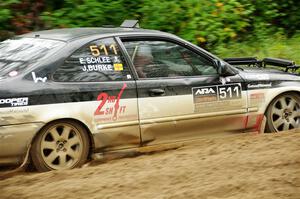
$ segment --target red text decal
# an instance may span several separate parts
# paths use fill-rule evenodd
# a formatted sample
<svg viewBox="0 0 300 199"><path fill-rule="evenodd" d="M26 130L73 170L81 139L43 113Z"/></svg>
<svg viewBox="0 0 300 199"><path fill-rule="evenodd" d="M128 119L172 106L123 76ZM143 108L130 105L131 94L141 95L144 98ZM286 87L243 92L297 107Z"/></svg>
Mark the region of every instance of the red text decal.
<svg viewBox="0 0 300 199"><path fill-rule="evenodd" d="M118 118L118 113L124 113L126 109L126 106L121 106L120 107L119 102L124 91L128 84L124 83L123 86L117 96L110 96L106 93L104 92L99 94L97 98L97 101L101 101L99 105L96 110L95 109L94 115L113 115L112 119L115 120ZM114 103L114 105L103 110L102 111L103 106L107 103Z"/></svg>

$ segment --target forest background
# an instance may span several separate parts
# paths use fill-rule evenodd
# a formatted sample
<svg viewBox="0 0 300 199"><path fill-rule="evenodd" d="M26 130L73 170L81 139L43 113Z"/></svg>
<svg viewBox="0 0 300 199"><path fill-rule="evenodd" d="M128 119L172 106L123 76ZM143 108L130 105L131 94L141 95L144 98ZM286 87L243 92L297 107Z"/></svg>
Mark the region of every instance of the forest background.
<svg viewBox="0 0 300 199"><path fill-rule="evenodd" d="M0 41L16 35L39 30L58 28L83 27L100 27L104 25L110 25L119 26L124 19L138 19L142 28L154 29L164 31L175 34L204 48L214 53L223 58L237 56L255 56L259 58L268 57L274 57L291 59L300 65L300 0L172 0L168 1L156 0L35 0L0 0Z"/></svg>

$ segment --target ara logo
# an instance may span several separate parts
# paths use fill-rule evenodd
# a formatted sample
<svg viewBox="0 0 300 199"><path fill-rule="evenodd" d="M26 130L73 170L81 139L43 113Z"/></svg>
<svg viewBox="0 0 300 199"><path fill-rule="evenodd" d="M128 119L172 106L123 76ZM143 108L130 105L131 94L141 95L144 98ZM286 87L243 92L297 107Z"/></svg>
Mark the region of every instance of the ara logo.
<svg viewBox="0 0 300 199"><path fill-rule="evenodd" d="M44 82L44 84L47 80L47 77L42 77L44 78L40 77L37 77L35 73L36 72L32 72L32 77L34 82L37 83L40 81L40 82Z"/></svg>
<svg viewBox="0 0 300 199"><path fill-rule="evenodd" d="M212 88L199 88L195 93L195 95L199 95L210 94L216 94L216 91Z"/></svg>

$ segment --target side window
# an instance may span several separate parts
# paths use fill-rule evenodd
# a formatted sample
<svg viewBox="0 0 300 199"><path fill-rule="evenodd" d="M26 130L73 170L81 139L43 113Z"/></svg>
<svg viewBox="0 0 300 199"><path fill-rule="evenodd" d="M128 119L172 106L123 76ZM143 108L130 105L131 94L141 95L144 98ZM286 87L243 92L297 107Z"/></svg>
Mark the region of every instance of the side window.
<svg viewBox="0 0 300 199"><path fill-rule="evenodd" d="M56 81L69 82L90 82L113 81L117 81L131 79L130 70L126 65L115 41L113 38L107 38L105 39L97 40L92 42L82 47L76 51L68 58L66 60L63 65L58 68L53 75L53 79Z"/></svg>
<svg viewBox="0 0 300 199"><path fill-rule="evenodd" d="M163 41L154 41L123 41L124 45L127 50L130 57L140 78L170 77L183 76L190 76L209 75L218 74L215 68L211 62L205 58L186 48L177 44L171 42Z"/></svg>

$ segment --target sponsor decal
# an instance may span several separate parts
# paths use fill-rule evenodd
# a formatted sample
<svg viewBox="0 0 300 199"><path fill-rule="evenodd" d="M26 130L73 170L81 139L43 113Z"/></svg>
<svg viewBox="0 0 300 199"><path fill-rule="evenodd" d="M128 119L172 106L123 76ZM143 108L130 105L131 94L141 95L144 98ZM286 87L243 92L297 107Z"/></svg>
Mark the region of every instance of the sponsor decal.
<svg viewBox="0 0 300 199"><path fill-rule="evenodd" d="M127 76L127 79L132 79L132 76L129 74L127 74L126 78Z"/></svg>
<svg viewBox="0 0 300 199"><path fill-rule="evenodd" d="M211 88L207 87L209 88L201 88L197 89L195 95L199 95L210 94L216 94L216 93L215 89Z"/></svg>
<svg viewBox="0 0 300 199"><path fill-rule="evenodd" d="M259 83L257 84L248 84L247 87L250 88L267 88L272 87L272 83Z"/></svg>
<svg viewBox="0 0 300 199"><path fill-rule="evenodd" d="M14 113L12 114L19 113L27 113L29 112L29 108L25 108L19 107L21 108L16 109L18 108L10 108L7 110L8 109L2 110L0 108L0 114L10 114Z"/></svg>
<svg viewBox="0 0 300 199"><path fill-rule="evenodd" d="M88 57L82 58L84 57L79 58L79 63L83 65L82 67L82 71L86 72L87 70L88 72L95 71L113 71L113 67L111 63L111 60L109 56L102 56L98 57Z"/></svg>
<svg viewBox="0 0 300 199"><path fill-rule="evenodd" d="M101 56L97 57L88 57L82 58L84 57L79 58L79 61L82 66L82 71L87 72L91 72L112 71L122 71L123 69L123 65L121 62L119 57L115 56L114 55L111 59L109 56Z"/></svg>
<svg viewBox="0 0 300 199"><path fill-rule="evenodd" d="M16 71L11 71L9 74L10 77L14 77L18 75L18 72Z"/></svg>
<svg viewBox="0 0 300 199"><path fill-rule="evenodd" d="M106 64L111 63L111 61L110 57L106 56L102 56L98 57L91 57L79 58L80 65L81 64Z"/></svg>
<svg viewBox="0 0 300 199"><path fill-rule="evenodd" d="M82 71L87 72L93 72L114 71L123 71L123 65L117 52L115 43L108 46L102 44L98 46L97 45L93 45L89 46L89 49L92 56L85 57L81 57L80 56L79 61L82 66Z"/></svg>
<svg viewBox="0 0 300 199"><path fill-rule="evenodd" d="M114 56L113 59L113 63L121 63L121 61L119 57L118 56Z"/></svg>
<svg viewBox="0 0 300 199"><path fill-rule="evenodd" d="M241 97L241 85L239 84L230 84L232 85L227 85L217 86L218 90L218 94L219 100L225 100L240 99Z"/></svg>
<svg viewBox="0 0 300 199"><path fill-rule="evenodd" d="M138 116L135 114L128 114L130 115L126 114L127 115L123 114L125 115L118 115L118 116L117 120L120 121L122 121L123 119L123 121L138 120ZM95 121L97 123L103 123L99 125L98 124L97 128L100 129L102 128L102 124L109 122L114 121L112 117L102 117L100 118L95 118L94 122Z"/></svg>
<svg viewBox="0 0 300 199"><path fill-rule="evenodd" d="M243 102L241 101L242 96L241 85L239 84L228 84L226 85L219 85L202 87L198 87L192 88L193 97L194 105L194 111L197 112L212 112L219 111L232 110L238 107L241 107Z"/></svg>
<svg viewBox="0 0 300 199"><path fill-rule="evenodd" d="M270 80L270 76L267 74L249 74L245 75L246 80L247 79L258 80Z"/></svg>
<svg viewBox="0 0 300 199"><path fill-rule="evenodd" d="M194 103L198 103L207 102L217 101L218 100L217 93L217 87L215 86L211 87L207 87L193 88Z"/></svg>
<svg viewBox="0 0 300 199"><path fill-rule="evenodd" d="M30 73L32 74L33 81L36 83L41 82L45 83L47 81L47 77L37 77L35 72Z"/></svg>
<svg viewBox="0 0 300 199"><path fill-rule="evenodd" d="M114 66L114 70L117 71L122 71L123 69L123 64L121 63L115 63Z"/></svg>
<svg viewBox="0 0 300 199"><path fill-rule="evenodd" d="M103 44L102 44L98 46L97 45L93 45L89 46L89 48L91 52L91 54L95 57L97 57L101 55L102 54L109 55L109 52L111 52L116 55L117 55L116 44L112 43L114 44L109 45L107 49L107 46Z"/></svg>
<svg viewBox="0 0 300 199"><path fill-rule="evenodd" d="M263 93L253 93L250 95L250 99L253 100L260 100L265 99L265 94Z"/></svg>
<svg viewBox="0 0 300 199"><path fill-rule="evenodd" d="M127 85L128 84L124 83L120 91L117 96L111 96L104 92L100 93L97 98L97 101L100 101L100 103L94 113L95 116L108 116L107 118L108 120L112 119L114 121L118 119L120 114L124 114L126 110L126 106L120 106L120 100L125 89L126 89ZM104 108L105 105L108 105L108 107Z"/></svg>
<svg viewBox="0 0 300 199"><path fill-rule="evenodd" d="M113 68L111 64L102 64L100 65L85 65L82 67L82 71L86 72L87 70L87 72L96 71L113 71Z"/></svg>
<svg viewBox="0 0 300 199"><path fill-rule="evenodd" d="M254 93L250 94L250 106L258 106L263 103L265 102L265 94L260 92L261 93Z"/></svg>
<svg viewBox="0 0 300 199"><path fill-rule="evenodd" d="M21 98L10 98L0 99L0 107L9 107L7 106L13 107L22 106L26 106L28 105L28 101L29 101L28 97L23 97Z"/></svg>
<svg viewBox="0 0 300 199"><path fill-rule="evenodd" d="M215 101L225 100L240 99L241 97L241 85L239 84L230 84L228 85L220 85L204 87L198 87L192 88L193 95L194 99L194 103L210 102Z"/></svg>

